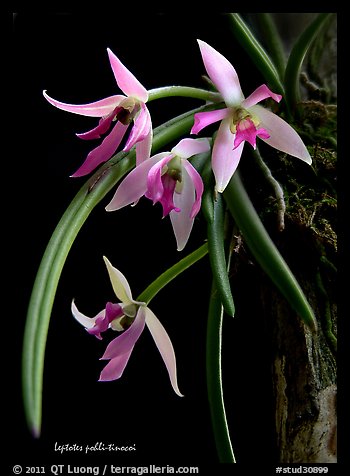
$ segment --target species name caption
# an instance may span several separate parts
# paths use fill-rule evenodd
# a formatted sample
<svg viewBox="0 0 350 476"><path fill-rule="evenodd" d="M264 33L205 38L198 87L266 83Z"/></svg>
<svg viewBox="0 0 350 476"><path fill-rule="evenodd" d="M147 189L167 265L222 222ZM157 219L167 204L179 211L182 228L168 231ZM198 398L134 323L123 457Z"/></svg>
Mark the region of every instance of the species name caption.
<svg viewBox="0 0 350 476"><path fill-rule="evenodd" d="M67 443L63 444L59 444L55 441L54 447L54 451L62 454L68 452L66 453L75 452L79 452L87 454L90 452L129 452L136 451L136 444L126 445L118 445L114 443L109 443L97 442L93 445L85 444L87 445L71 444Z"/></svg>

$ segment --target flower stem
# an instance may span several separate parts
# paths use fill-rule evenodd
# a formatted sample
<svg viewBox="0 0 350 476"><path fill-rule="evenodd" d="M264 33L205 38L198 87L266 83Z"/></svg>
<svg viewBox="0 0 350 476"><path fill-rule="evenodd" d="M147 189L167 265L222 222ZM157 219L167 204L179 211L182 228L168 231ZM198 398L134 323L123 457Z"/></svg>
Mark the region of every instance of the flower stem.
<svg viewBox="0 0 350 476"><path fill-rule="evenodd" d="M205 101L218 102L222 101L222 98L219 93L193 87L177 86L167 86L153 89L149 91L149 97L148 102L158 99L169 97L186 97L205 100Z"/></svg>
<svg viewBox="0 0 350 476"><path fill-rule="evenodd" d="M50 318L57 287L64 264L72 245L82 226L94 208L126 173L135 165L135 154L133 150L128 154L123 152L116 155L102 166L81 188L60 220L47 246L37 273L29 305L24 335L22 365L22 379L24 406L28 425L33 434L38 437L40 433L42 416L42 396L45 349ZM196 112L207 110L211 106L203 106L194 110L189 111L154 129L153 152L188 132L193 124L193 117Z"/></svg>
<svg viewBox="0 0 350 476"><path fill-rule="evenodd" d="M205 256L208 252L208 245L209 244L205 243L197 249L176 263L170 268L163 273L155 280L138 296L137 301L145 302L148 306L149 303L161 289L165 286L180 274Z"/></svg>
<svg viewBox="0 0 350 476"><path fill-rule="evenodd" d="M221 361L222 335L223 307L221 303L221 299L216 286L215 281L213 281L208 316L207 332L206 351L206 368L208 396L215 442L220 463L234 463L236 462L230 438L229 430L227 422L223 394Z"/></svg>

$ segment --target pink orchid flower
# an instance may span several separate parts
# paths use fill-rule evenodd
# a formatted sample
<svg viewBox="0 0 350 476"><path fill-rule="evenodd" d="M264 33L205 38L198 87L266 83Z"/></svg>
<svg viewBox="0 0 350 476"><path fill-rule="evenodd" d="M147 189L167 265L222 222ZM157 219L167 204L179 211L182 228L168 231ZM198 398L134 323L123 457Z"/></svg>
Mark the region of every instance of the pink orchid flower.
<svg viewBox="0 0 350 476"><path fill-rule="evenodd" d="M150 332L166 366L172 387L177 395L183 396L178 389L176 362L174 350L170 338L161 323L145 303L133 300L129 284L125 277L119 270L112 266L108 259L104 258L113 289L120 303L107 303L106 307L92 319L79 312L73 300L72 305L72 313L76 320L85 327L88 332L101 339L101 333L109 329L124 332L109 343L100 360L110 360L101 373L99 381L110 381L119 379L122 375L135 345L146 325Z"/></svg>
<svg viewBox="0 0 350 476"><path fill-rule="evenodd" d="M312 160L301 138L293 128L277 115L257 104L261 101L269 97L278 102L282 99L281 95L271 92L266 85L261 85L249 96L245 98L242 92L238 76L232 64L222 55L204 41L198 40L201 53L206 70L210 78L222 96L227 107L223 109L195 114L195 123L190 133L197 134L204 128L217 121L221 121L213 147L212 158L212 167L216 180L216 188L218 192L223 192L235 171L237 167L246 141L256 148L256 137L260 137L264 142L277 149L311 164Z"/></svg>
<svg viewBox="0 0 350 476"><path fill-rule="evenodd" d="M91 130L84 133L77 134L78 137L85 140L98 139L110 129L112 122L116 122L109 134L105 136L101 144L91 151L82 165L71 177L78 177L88 174L101 164L110 159L120 144L131 122L135 122L123 150L128 151L136 144L137 165L150 156L152 141L152 126L150 114L145 104L148 99L148 92L110 49L107 49L109 59L117 84L125 95L114 95L92 103L80 105L67 104L53 99L43 90L44 97L54 106L65 111L81 115L101 118L98 125Z"/></svg>
<svg viewBox="0 0 350 476"><path fill-rule="evenodd" d="M141 164L128 174L118 188L113 198L106 208L107 211L114 211L136 202L143 196L152 200L154 204L159 201L163 207L163 217L169 214L177 243L177 250L182 250L187 242L193 225L194 219L201 207L201 199L203 192L203 183L201 177L197 171L187 159L191 156L211 150L208 138L198 139L191 139L187 138L180 141L171 151L157 154Z"/></svg>

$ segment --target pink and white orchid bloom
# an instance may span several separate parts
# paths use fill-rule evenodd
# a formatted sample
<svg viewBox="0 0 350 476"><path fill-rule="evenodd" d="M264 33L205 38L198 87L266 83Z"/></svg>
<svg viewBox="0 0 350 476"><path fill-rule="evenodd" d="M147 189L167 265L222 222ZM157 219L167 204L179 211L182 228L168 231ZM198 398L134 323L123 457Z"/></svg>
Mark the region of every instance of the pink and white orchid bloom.
<svg viewBox="0 0 350 476"><path fill-rule="evenodd" d="M91 130L84 133L77 134L78 137L85 140L98 139L110 129L112 122L116 122L109 134L105 136L101 144L91 151L82 165L71 177L79 177L88 174L101 164L110 159L120 144L132 120L134 124L123 150L128 152L136 143L136 159L138 164L150 156L152 141L152 126L150 114L145 104L148 99L148 91L121 62L111 50L107 49L109 59L117 84L125 95L114 95L92 103L77 105L63 103L52 98L43 90L43 94L47 101L56 107L65 111L81 115L101 118L98 125Z"/></svg>
<svg viewBox="0 0 350 476"><path fill-rule="evenodd" d="M206 112L197 113L191 133L198 134L203 128L217 121L221 121L213 147L212 158L212 167L216 180L216 188L218 192L223 192L235 171L239 163L245 141L249 142L256 149L256 137L260 137L265 142L271 146L288 154L296 157L311 165L312 161L307 149L297 132L287 123L277 115L257 104L261 101L269 97L278 102L282 99L281 95L273 93L266 85L261 85L249 96L245 98L242 91L237 73L231 63L222 55L204 41L198 40L203 61L208 75L222 96L227 107L223 109Z"/></svg>
<svg viewBox="0 0 350 476"><path fill-rule="evenodd" d="M118 188L113 198L106 208L107 211L114 211L136 202L143 196L152 200L154 204L159 201L163 207L163 217L169 214L177 243L177 250L182 250L187 242L193 226L194 219L201 207L201 199L203 192L203 183L201 177L197 171L187 159L194 155L209 151L210 145L208 138L198 139L187 138L180 141L171 151L157 154L138 166L129 173Z"/></svg>
<svg viewBox="0 0 350 476"><path fill-rule="evenodd" d="M73 300L72 313L76 320L85 327L88 332L101 339L101 333L109 328L119 331L124 331L121 335L112 340L108 345L100 360L110 360L101 373L99 381L110 381L119 379L122 375L135 345L146 325L150 332L166 366L172 387L178 396L183 396L179 390L177 380L177 373L175 353L170 338L161 323L145 303L134 300L128 282L125 277L119 270L112 266L108 259L104 258L114 292L121 303L107 303L105 308L92 318L87 317L78 310Z"/></svg>

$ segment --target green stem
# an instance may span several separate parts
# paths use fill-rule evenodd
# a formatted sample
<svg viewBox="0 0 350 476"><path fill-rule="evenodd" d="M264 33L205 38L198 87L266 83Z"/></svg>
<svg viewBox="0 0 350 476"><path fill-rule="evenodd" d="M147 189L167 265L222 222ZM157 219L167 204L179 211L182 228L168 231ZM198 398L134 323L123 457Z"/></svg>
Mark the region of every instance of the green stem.
<svg viewBox="0 0 350 476"><path fill-rule="evenodd" d="M229 13L228 16L229 17L231 26L237 39L245 49L251 58L256 66L261 72L274 91L283 95L284 93L284 88L278 72L275 66L262 46L258 41L247 25L238 13Z"/></svg>
<svg viewBox="0 0 350 476"><path fill-rule="evenodd" d="M223 309L220 296L216 286L215 281L213 281L211 296L208 314L207 335L206 348L206 369L208 396L214 436L218 455L220 463L234 463L236 462L230 438L229 430L227 422L223 394L221 359Z"/></svg>
<svg viewBox="0 0 350 476"><path fill-rule="evenodd" d="M176 263L170 268L163 273L154 281L138 296L137 301L145 302L148 306L149 303L161 289L174 279L180 274L205 256L208 252L208 245L209 244L205 243L194 251Z"/></svg>
<svg viewBox="0 0 350 476"><path fill-rule="evenodd" d="M222 101L222 96L218 93L193 87L177 86L169 86L165 87L157 88L149 90L149 97L148 102L158 99L169 97L186 97L205 100L205 101L218 102Z"/></svg>
<svg viewBox="0 0 350 476"><path fill-rule="evenodd" d="M287 264L272 241L258 215L245 189L238 172L236 171L224 192L224 197L228 205L230 211L250 250L257 261L276 286L285 297L291 306L311 329L315 331L317 328L317 323L313 311L297 281Z"/></svg>
<svg viewBox="0 0 350 476"><path fill-rule="evenodd" d="M24 406L28 425L34 435L39 436L40 432L42 415L42 393L44 358L48 328L55 295L62 270L69 251L80 229L93 209L128 171L135 165L135 152L127 154L119 153L105 164L85 183L71 203L56 228L49 242L38 270L29 305L24 335L22 369L22 380L24 400ZM153 153L173 140L188 132L193 124L193 117L196 112L210 109L210 106L203 106L179 116L156 128L154 132Z"/></svg>

